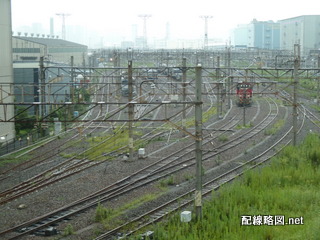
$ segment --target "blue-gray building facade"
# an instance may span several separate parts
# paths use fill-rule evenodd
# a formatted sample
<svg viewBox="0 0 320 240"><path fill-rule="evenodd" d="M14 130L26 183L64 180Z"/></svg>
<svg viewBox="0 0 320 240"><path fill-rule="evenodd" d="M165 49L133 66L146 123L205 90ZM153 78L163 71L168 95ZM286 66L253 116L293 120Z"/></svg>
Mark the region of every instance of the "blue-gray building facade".
<svg viewBox="0 0 320 240"><path fill-rule="evenodd" d="M248 48L252 48L276 50L284 50L293 51L294 44L300 44L301 53L306 55L315 50L320 50L320 15L304 15L287 19L281 20L277 22L269 21L257 21L255 18L251 23L239 25L233 32L232 43L235 47L240 46Z"/></svg>
<svg viewBox="0 0 320 240"><path fill-rule="evenodd" d="M234 30L233 39L233 45L237 47L238 46L249 48L256 48L263 49L276 50L280 49L280 27L279 23L276 23L272 21L258 21L255 19L249 24L244 25L240 25Z"/></svg>

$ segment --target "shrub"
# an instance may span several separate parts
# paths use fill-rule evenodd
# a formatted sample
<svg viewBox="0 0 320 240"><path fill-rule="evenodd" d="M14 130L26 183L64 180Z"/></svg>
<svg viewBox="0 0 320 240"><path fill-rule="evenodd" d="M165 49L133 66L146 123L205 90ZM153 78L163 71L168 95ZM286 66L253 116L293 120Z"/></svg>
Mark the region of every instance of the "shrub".
<svg viewBox="0 0 320 240"><path fill-rule="evenodd" d="M75 233L72 225L70 224L68 224L64 230L63 232L63 236L67 236L72 235Z"/></svg>
<svg viewBox="0 0 320 240"><path fill-rule="evenodd" d="M108 218L108 216L112 214L112 210L104 207L104 206L100 204L102 203L99 203L96 210L95 219L96 222L102 222L104 220Z"/></svg>

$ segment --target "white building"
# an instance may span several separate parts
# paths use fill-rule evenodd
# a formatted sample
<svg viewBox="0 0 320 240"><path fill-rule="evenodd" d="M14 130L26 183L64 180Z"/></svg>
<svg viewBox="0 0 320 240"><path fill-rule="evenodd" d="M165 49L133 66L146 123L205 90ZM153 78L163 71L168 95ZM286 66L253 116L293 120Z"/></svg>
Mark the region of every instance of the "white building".
<svg viewBox="0 0 320 240"><path fill-rule="evenodd" d="M14 114L14 105L8 105L8 103L13 103L13 95L12 97L11 92L13 81L12 53L12 47L11 36L12 32L11 15L11 0L1 0L0 3L0 47L1 51L0 58L0 144L8 142L15 137L14 122L4 122L9 120L12 121Z"/></svg>
<svg viewBox="0 0 320 240"><path fill-rule="evenodd" d="M316 50L320 49L320 15L303 15L305 16L300 16L282 20L280 20L280 43L281 49L286 50L293 50L294 44L300 44L301 48L301 54L308 54L312 50Z"/></svg>

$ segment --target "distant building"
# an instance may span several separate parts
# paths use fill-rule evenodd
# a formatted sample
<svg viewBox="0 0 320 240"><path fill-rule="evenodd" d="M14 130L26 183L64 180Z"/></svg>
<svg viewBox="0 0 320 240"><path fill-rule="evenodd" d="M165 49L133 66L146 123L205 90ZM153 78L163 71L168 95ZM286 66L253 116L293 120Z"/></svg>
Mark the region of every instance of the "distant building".
<svg viewBox="0 0 320 240"><path fill-rule="evenodd" d="M145 38L143 37L137 37L135 40L135 48L142 49L146 49L147 47L147 42Z"/></svg>
<svg viewBox="0 0 320 240"><path fill-rule="evenodd" d="M249 32L249 39L250 39L249 43L255 48L265 49L272 50L276 50L280 49L280 28L279 23L275 23L272 21L261 21L253 20L250 25Z"/></svg>
<svg viewBox="0 0 320 240"><path fill-rule="evenodd" d="M39 63L40 57L44 57L46 61L58 63L69 64L72 55L74 58L74 66L83 66L87 62L86 58L87 58L88 47L84 45L60 39L51 38L51 36L47 37L43 36L37 35L37 37L31 37L13 36L12 39L13 62L28 61L35 61Z"/></svg>
<svg viewBox="0 0 320 240"><path fill-rule="evenodd" d="M249 33L248 28L248 24L240 24L242 25L238 25L233 31L232 40L232 44L237 48L244 48L248 47L248 35Z"/></svg>
<svg viewBox="0 0 320 240"><path fill-rule="evenodd" d="M233 45L236 47L242 46L240 47L257 48L262 49L275 50L280 49L280 27L279 23L275 23L272 21L258 21L255 19L249 24L244 24L240 25L234 30L232 39L233 41Z"/></svg>
<svg viewBox="0 0 320 240"><path fill-rule="evenodd" d="M282 20L278 22L280 22L280 29L281 33L280 38L280 45L281 49L286 50L293 50L294 44L300 44L301 48L301 54L309 54L311 50L320 50L320 15L303 15L305 16L300 16Z"/></svg>
<svg viewBox="0 0 320 240"><path fill-rule="evenodd" d="M122 49L133 48L134 46L134 42L132 41L122 41L121 43L121 47Z"/></svg>
<svg viewBox="0 0 320 240"><path fill-rule="evenodd" d="M292 51L294 44L300 44L301 48L301 54L307 55L320 49L320 15L305 15L282 20L275 23L272 21L258 21L254 19L250 24L238 25L239 26L233 30L232 43L235 47L243 47L265 49L275 50L279 49Z"/></svg>

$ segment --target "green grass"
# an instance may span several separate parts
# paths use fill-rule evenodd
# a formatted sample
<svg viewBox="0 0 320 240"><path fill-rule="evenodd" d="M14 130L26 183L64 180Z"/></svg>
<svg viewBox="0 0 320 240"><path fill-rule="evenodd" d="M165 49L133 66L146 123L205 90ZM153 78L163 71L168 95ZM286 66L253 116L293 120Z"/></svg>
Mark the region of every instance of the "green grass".
<svg viewBox="0 0 320 240"><path fill-rule="evenodd" d="M312 108L319 112L320 112L320 106L315 104L312 104L311 107Z"/></svg>
<svg viewBox="0 0 320 240"><path fill-rule="evenodd" d="M223 143L228 141L229 140L228 136L227 136L223 134L219 136L218 139L220 142L224 142Z"/></svg>
<svg viewBox="0 0 320 240"><path fill-rule="evenodd" d="M247 124L243 125L239 124L235 127L237 130L249 128L253 127L255 125L251 122L250 122Z"/></svg>
<svg viewBox="0 0 320 240"><path fill-rule="evenodd" d="M285 123L285 121L286 120L282 119L278 121L270 128L265 130L264 134L268 136L269 135L273 135L283 127Z"/></svg>
<svg viewBox="0 0 320 240"><path fill-rule="evenodd" d="M307 137L302 145L296 148L291 146L286 148L281 155L271 161L270 166L257 170L247 172L242 178L228 185L223 186L218 192L214 193L211 201L207 202L203 205L203 217L202 221L196 221L194 215L191 223L181 223L179 214L176 214L165 223L159 224L152 229L156 232L154 238L159 240L166 239L186 240L190 239L215 240L223 239L228 240L246 239L251 240L270 240L274 239L285 240L289 239L294 240L306 239L311 240L319 239L320 231L319 225L320 217L320 152L319 148L320 144L320 137L317 135L311 135ZM293 217L298 218L303 217L303 225L295 225L273 226L264 225L258 226L241 226L241 215L253 216L284 215L286 223L289 217Z"/></svg>
<svg viewBox="0 0 320 240"><path fill-rule="evenodd" d="M75 232L73 226L70 224L68 224L63 231L63 236L69 236L75 234Z"/></svg>
<svg viewBox="0 0 320 240"><path fill-rule="evenodd" d="M11 156L7 156L5 157L1 157L0 160L0 167L6 166L8 164L18 164L28 160L28 157L25 156L20 158L15 158Z"/></svg>
<svg viewBox="0 0 320 240"><path fill-rule="evenodd" d="M118 208L109 208L105 207L99 203L96 209L96 212L94 218L96 222L98 222L102 223L105 228L106 229L110 229L117 226L121 224L121 220L118 217L125 213L127 211L138 207L142 205L142 204L153 200L159 196L159 194L146 194L141 197L133 200L132 201L125 204Z"/></svg>
<svg viewBox="0 0 320 240"><path fill-rule="evenodd" d="M29 151L36 147L40 146L44 143L40 143L24 148L23 149L5 156L0 157L0 167L4 166L8 164L18 164L29 160L33 157L31 155L27 153ZM20 156L21 155L23 156Z"/></svg>
<svg viewBox="0 0 320 240"><path fill-rule="evenodd" d="M203 124L209 121L211 117L217 113L217 111L216 107L210 107L207 111L203 112L202 117L202 122ZM187 128L190 128L195 126L195 117L192 117L188 118L183 121L183 125ZM171 129L172 127L172 125L170 124L164 124L164 128Z"/></svg>
<svg viewBox="0 0 320 240"><path fill-rule="evenodd" d="M77 156L77 153L65 153L63 152L59 154L61 157L66 158L71 158Z"/></svg>
<svg viewBox="0 0 320 240"><path fill-rule="evenodd" d="M217 111L216 107L211 107L210 109L203 113L202 120L203 123L206 123L211 117L217 113Z"/></svg>
<svg viewBox="0 0 320 240"><path fill-rule="evenodd" d="M172 174L170 177L160 180L159 184L161 189L166 188L168 186L172 186L176 184L176 180Z"/></svg>
<svg viewBox="0 0 320 240"><path fill-rule="evenodd" d="M126 147L129 143L128 130L126 129L119 131L119 129L115 129L113 135L107 134L103 136L99 137L92 137L88 139L88 141L91 145L92 148L84 153L84 156L92 160L99 160L106 159L108 154L108 153L113 152L123 153L127 151L129 149L123 149L123 147ZM142 142L141 140L135 140L134 143L134 150L138 150L139 146L141 146ZM133 132L134 136L140 136L141 134L140 132L136 131Z"/></svg>

